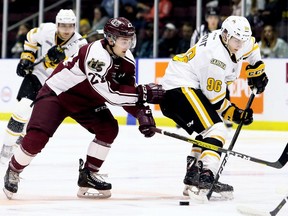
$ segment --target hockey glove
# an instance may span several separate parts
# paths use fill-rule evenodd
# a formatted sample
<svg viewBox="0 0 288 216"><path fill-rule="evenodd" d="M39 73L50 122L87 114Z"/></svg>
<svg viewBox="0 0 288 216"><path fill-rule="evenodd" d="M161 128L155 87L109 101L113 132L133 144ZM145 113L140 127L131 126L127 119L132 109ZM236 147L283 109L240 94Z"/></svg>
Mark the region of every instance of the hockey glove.
<svg viewBox="0 0 288 216"><path fill-rule="evenodd" d="M55 64L59 64L62 60L64 60L66 56L65 55L64 49L59 46L60 45L56 45L52 47L48 50L46 57L47 55L48 61L49 62L55 65Z"/></svg>
<svg viewBox="0 0 288 216"><path fill-rule="evenodd" d="M243 124L246 125L248 125L252 123L253 121L253 110L250 108L244 111L245 110L240 109L234 104L232 103L222 114L223 118L226 120L232 121L236 123L236 124L240 124L241 120L243 120Z"/></svg>
<svg viewBox="0 0 288 216"><path fill-rule="evenodd" d="M266 76L265 69L265 65L263 61L259 61L254 64L256 65L247 65L246 67L246 71L248 80L248 84L252 90L255 88L257 89L257 94L262 94L260 93L264 92L266 86L268 82L268 77Z"/></svg>
<svg viewBox="0 0 288 216"><path fill-rule="evenodd" d="M18 63L17 67L16 72L18 76L24 77L28 74L32 73L33 69L33 67L31 66L34 62L35 60L35 56L34 52L30 51L23 51L21 54L19 63Z"/></svg>
<svg viewBox="0 0 288 216"><path fill-rule="evenodd" d="M138 123L139 121L139 131L146 137L151 137L156 133L151 130L151 127L155 127L155 123L154 119L152 115L151 108L150 110L149 106L148 106L141 108L137 115Z"/></svg>
<svg viewBox="0 0 288 216"><path fill-rule="evenodd" d="M163 98L165 93L165 91L162 87L162 85L151 83L150 84L142 85L137 86L138 100L138 102L143 103L145 102L153 104L159 104Z"/></svg>

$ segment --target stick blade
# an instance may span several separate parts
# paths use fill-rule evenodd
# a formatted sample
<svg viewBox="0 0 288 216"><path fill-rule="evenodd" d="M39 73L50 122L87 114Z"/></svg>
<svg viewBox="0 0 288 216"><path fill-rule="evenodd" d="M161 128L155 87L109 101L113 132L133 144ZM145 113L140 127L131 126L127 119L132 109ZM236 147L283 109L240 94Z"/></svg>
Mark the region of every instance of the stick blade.
<svg viewBox="0 0 288 216"><path fill-rule="evenodd" d="M238 212L239 212L244 215L255 216L271 216L271 214L267 212L257 210L247 206L243 205L238 205L237 208Z"/></svg>
<svg viewBox="0 0 288 216"><path fill-rule="evenodd" d="M279 160L279 161L283 168L284 165L285 166L288 160L288 143L287 143L285 148Z"/></svg>

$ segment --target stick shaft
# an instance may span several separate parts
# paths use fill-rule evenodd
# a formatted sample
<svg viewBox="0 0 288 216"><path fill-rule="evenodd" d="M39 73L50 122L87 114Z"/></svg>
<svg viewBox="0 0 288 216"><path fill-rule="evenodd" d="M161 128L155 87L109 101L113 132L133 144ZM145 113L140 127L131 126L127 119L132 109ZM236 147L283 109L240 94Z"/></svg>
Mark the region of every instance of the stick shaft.
<svg viewBox="0 0 288 216"><path fill-rule="evenodd" d="M270 212L271 216L276 216L281 209L288 201L288 194L286 194L286 195L274 210Z"/></svg>
<svg viewBox="0 0 288 216"><path fill-rule="evenodd" d="M161 134L177 139L187 142L191 144L195 145L212 150L222 153L228 154L242 159L247 161L251 161L257 163L275 168L280 169L287 163L288 159L288 142L280 157L277 161L273 162L268 161L264 160L254 157L238 152L232 150L228 150L212 144L197 140L193 139L177 134L173 133L157 128L152 128L153 131L157 133Z"/></svg>

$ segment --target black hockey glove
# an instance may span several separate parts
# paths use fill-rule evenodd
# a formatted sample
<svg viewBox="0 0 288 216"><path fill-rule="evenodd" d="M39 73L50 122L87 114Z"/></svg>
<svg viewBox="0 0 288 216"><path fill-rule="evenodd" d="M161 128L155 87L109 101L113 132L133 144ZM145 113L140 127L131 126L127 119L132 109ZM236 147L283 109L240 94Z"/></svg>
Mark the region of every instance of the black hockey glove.
<svg viewBox="0 0 288 216"><path fill-rule="evenodd" d="M144 136L148 138L153 136L156 133L150 129L152 128L150 127L155 127L155 123L154 119L152 115L151 108L150 110L149 106L148 106L141 108L137 115L137 117L139 124L139 130Z"/></svg>
<svg viewBox="0 0 288 216"><path fill-rule="evenodd" d="M64 49L59 46L60 45L56 45L52 47L48 50L47 54L48 60L49 61L53 64L58 64L63 60L64 60L66 56L65 55Z"/></svg>
<svg viewBox="0 0 288 216"><path fill-rule="evenodd" d="M253 121L253 110L250 108L246 110L245 111L239 108L234 104L233 103L224 111L223 111L222 115L225 120L227 120L235 122L236 124L240 124L241 120L243 120L243 124L246 125L248 125L252 123Z"/></svg>
<svg viewBox="0 0 288 216"><path fill-rule="evenodd" d="M31 66L34 62L35 60L35 56L34 52L30 51L23 51L21 54L19 63L18 63L17 67L16 72L18 76L24 77L28 74L31 74L33 70L33 67Z"/></svg>
<svg viewBox="0 0 288 216"><path fill-rule="evenodd" d="M143 103L145 102L153 104L159 104L163 98L165 93L165 91L162 87L162 85L151 83L150 84L142 85L137 86L138 100L138 102Z"/></svg>
<svg viewBox="0 0 288 216"><path fill-rule="evenodd" d="M246 67L246 71L248 80L248 84L252 90L255 88L257 89L257 94L262 94L260 93L264 92L266 86L268 82L268 77L266 76L265 69L265 65L263 61L259 61L252 65L247 65Z"/></svg>

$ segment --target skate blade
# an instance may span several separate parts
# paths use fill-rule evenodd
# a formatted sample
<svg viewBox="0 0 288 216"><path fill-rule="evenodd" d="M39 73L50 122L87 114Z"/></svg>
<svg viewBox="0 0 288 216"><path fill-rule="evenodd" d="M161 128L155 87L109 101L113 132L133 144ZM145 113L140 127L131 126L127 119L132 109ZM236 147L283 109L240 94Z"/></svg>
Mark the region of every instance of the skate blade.
<svg viewBox="0 0 288 216"><path fill-rule="evenodd" d="M207 195L207 194L209 190L207 189L199 189L195 187L193 188L188 190L189 198L199 203L206 203L209 201ZM235 197L233 197L233 192L223 192L219 193L213 192L211 197L210 198L211 201L226 201L231 200Z"/></svg>
<svg viewBox="0 0 288 216"><path fill-rule="evenodd" d="M185 196L189 196L188 190L189 192L189 190L197 194L199 191L199 189L195 186L189 185L185 185L183 191L183 195Z"/></svg>
<svg viewBox="0 0 288 216"><path fill-rule="evenodd" d="M14 193L9 191L5 188L3 188L3 191L8 199L11 200L14 194Z"/></svg>
<svg viewBox="0 0 288 216"><path fill-rule="evenodd" d="M77 195L79 198L96 199L105 199L111 197L111 191L109 190L98 190L85 187L80 187L78 191Z"/></svg>
<svg viewBox="0 0 288 216"><path fill-rule="evenodd" d="M183 191L183 196L189 196L188 190L192 188L191 187L193 186L185 185Z"/></svg>
<svg viewBox="0 0 288 216"><path fill-rule="evenodd" d="M191 188L194 190L188 189L189 198L194 201L198 203L199 203L203 204L208 203L209 200L208 199L206 195L207 194L202 191L204 190L200 190L195 187Z"/></svg>

